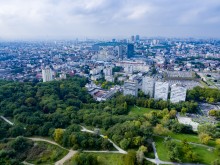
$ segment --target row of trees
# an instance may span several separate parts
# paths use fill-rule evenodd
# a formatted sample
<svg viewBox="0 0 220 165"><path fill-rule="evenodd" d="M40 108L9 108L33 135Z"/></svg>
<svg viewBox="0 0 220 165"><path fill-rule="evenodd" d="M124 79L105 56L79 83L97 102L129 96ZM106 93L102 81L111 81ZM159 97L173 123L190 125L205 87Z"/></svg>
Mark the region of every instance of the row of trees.
<svg viewBox="0 0 220 165"><path fill-rule="evenodd" d="M65 147L70 147L74 149L75 150L81 149L90 150L88 149L95 150L110 150L114 149L111 143L106 139L104 139L97 134L86 133L80 132L80 127L77 125L71 125L71 126L64 130L65 129L55 129L54 132L53 137L56 142L64 146Z"/></svg>
<svg viewBox="0 0 220 165"><path fill-rule="evenodd" d="M201 102L201 101L205 101L209 103L213 103L218 102L220 101L220 90L209 88L202 88L198 86L198 87L193 88L193 89L188 91L187 96L187 100L191 100Z"/></svg>

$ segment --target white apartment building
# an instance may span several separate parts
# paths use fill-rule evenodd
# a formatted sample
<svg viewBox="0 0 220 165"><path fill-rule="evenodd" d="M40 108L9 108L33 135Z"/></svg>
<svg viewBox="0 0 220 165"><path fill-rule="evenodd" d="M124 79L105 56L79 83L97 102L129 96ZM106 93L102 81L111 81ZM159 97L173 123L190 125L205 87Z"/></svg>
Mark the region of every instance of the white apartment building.
<svg viewBox="0 0 220 165"><path fill-rule="evenodd" d="M170 101L173 103L177 103L183 101L187 100L186 99L186 95L187 89L185 86L177 84L173 84L171 87Z"/></svg>
<svg viewBox="0 0 220 165"><path fill-rule="evenodd" d="M169 84L168 82L164 82L156 81L155 86L154 98L158 100L161 99L165 101L167 101L168 97L169 89Z"/></svg>
<svg viewBox="0 0 220 165"><path fill-rule="evenodd" d="M42 69L42 74L43 82L46 82L54 80L53 79L53 75L52 77L53 74L51 68L48 66Z"/></svg>
<svg viewBox="0 0 220 165"><path fill-rule="evenodd" d="M107 67L109 68L105 68L103 71L105 76L112 76L112 67Z"/></svg>
<svg viewBox="0 0 220 165"><path fill-rule="evenodd" d="M123 94L125 95L129 95L138 96L138 85L137 81L125 81L124 84Z"/></svg>
<svg viewBox="0 0 220 165"><path fill-rule="evenodd" d="M149 97L153 97L154 93L155 83L155 79L151 77L146 76L146 77L143 78L142 85L142 90L145 94L151 96Z"/></svg>

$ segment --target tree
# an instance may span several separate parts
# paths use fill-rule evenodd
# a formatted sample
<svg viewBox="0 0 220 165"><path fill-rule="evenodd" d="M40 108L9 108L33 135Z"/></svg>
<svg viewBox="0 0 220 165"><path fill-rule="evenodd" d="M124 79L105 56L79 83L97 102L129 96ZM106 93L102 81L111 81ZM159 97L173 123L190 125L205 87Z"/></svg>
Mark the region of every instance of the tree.
<svg viewBox="0 0 220 165"><path fill-rule="evenodd" d="M216 145L220 145L220 138L218 139L216 139Z"/></svg>
<svg viewBox="0 0 220 165"><path fill-rule="evenodd" d="M32 97L30 97L26 99L25 102L28 106L32 106L36 105L36 100Z"/></svg>
<svg viewBox="0 0 220 165"><path fill-rule="evenodd" d="M180 162L180 152L178 147L176 145L173 149L168 151L168 153L170 160Z"/></svg>
<svg viewBox="0 0 220 165"><path fill-rule="evenodd" d="M198 130L199 135L200 133L204 133L207 134L212 137L215 138L219 131L217 129L215 125L209 124L202 124L204 125L199 125Z"/></svg>
<svg viewBox="0 0 220 165"><path fill-rule="evenodd" d="M73 158L73 159L76 163L78 165L96 165L98 164L97 157L91 154L79 153L77 153Z"/></svg>
<svg viewBox="0 0 220 165"><path fill-rule="evenodd" d="M185 155L185 156L188 161L192 161L193 162L197 161L198 157L198 155L194 152L192 150L188 151Z"/></svg>
<svg viewBox="0 0 220 165"><path fill-rule="evenodd" d="M184 115L186 114L187 110L187 108L183 107L181 110L181 114Z"/></svg>
<svg viewBox="0 0 220 165"><path fill-rule="evenodd" d="M143 164L144 156L145 153L148 152L148 151L147 147L146 147L142 145L143 146L140 146L136 154L137 161L139 164Z"/></svg>
<svg viewBox="0 0 220 165"><path fill-rule="evenodd" d="M212 164L213 165L220 165L220 159L217 159L213 161Z"/></svg>
<svg viewBox="0 0 220 165"><path fill-rule="evenodd" d="M163 127L163 125L161 124L157 124L155 128L154 126L154 133L158 135L166 135L168 133L168 129Z"/></svg>
<svg viewBox="0 0 220 165"><path fill-rule="evenodd" d="M185 154L191 150L191 148L189 144L185 138L181 143L182 147L182 150L184 154Z"/></svg>
<svg viewBox="0 0 220 165"><path fill-rule="evenodd" d="M135 165L136 163L136 155L134 151L127 151L129 152L125 155L124 156L124 164L127 165Z"/></svg>
<svg viewBox="0 0 220 165"><path fill-rule="evenodd" d="M124 102L124 109L127 110L128 109L127 102Z"/></svg>
<svg viewBox="0 0 220 165"><path fill-rule="evenodd" d="M143 163L144 158L144 154L143 151L139 151L139 149L136 153L136 157L138 164L142 165Z"/></svg>
<svg viewBox="0 0 220 165"><path fill-rule="evenodd" d="M211 97L212 98L208 98L205 100L209 103L214 103L215 101L215 99Z"/></svg>
<svg viewBox="0 0 220 165"><path fill-rule="evenodd" d="M140 127L140 130L145 136L150 137L151 137L153 133L153 129L150 123L146 121L145 123L144 121Z"/></svg>
<svg viewBox="0 0 220 165"><path fill-rule="evenodd" d="M10 146L16 151L21 152L25 150L26 150L32 146L33 146L33 143L29 141L25 138L21 136L18 137L10 143Z"/></svg>
<svg viewBox="0 0 220 165"><path fill-rule="evenodd" d="M133 138L133 145L136 146L140 146L141 142L141 136L137 136Z"/></svg>
<svg viewBox="0 0 220 165"><path fill-rule="evenodd" d="M129 140L124 138L124 139L120 141L120 147L124 149L127 149L130 143L130 141Z"/></svg>
<svg viewBox="0 0 220 165"><path fill-rule="evenodd" d="M13 137L18 137L16 136L24 135L25 131L24 128L20 125L16 125L12 127L9 129L9 135Z"/></svg>
<svg viewBox="0 0 220 165"><path fill-rule="evenodd" d="M64 130L59 128L57 129L55 129L54 134L54 139L57 143L61 144L64 132Z"/></svg>
<svg viewBox="0 0 220 165"><path fill-rule="evenodd" d="M46 122L39 130L39 134L42 136L48 136L49 135L49 131L52 127L53 129L53 124L50 122Z"/></svg>
<svg viewBox="0 0 220 165"><path fill-rule="evenodd" d="M170 118L175 118L177 113L177 111L176 110L172 110L169 112Z"/></svg>
<svg viewBox="0 0 220 165"><path fill-rule="evenodd" d="M217 116L217 111L215 110L210 110L209 113L210 116Z"/></svg>
<svg viewBox="0 0 220 165"><path fill-rule="evenodd" d="M212 138L212 137L205 133L201 133L200 135L199 133L199 138L201 143L206 144L208 144L209 140L213 139Z"/></svg>

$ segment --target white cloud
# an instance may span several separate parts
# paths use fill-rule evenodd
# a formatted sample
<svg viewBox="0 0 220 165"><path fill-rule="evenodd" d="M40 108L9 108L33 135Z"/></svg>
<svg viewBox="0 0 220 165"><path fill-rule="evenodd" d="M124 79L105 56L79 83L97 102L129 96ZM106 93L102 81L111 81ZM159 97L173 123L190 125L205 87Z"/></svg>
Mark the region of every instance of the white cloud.
<svg viewBox="0 0 220 165"><path fill-rule="evenodd" d="M193 0L195 1L187 0L120 0L52 0L0 0L0 38L41 38L39 37L68 38L86 36L96 37L107 36L115 37L116 36L130 35L136 33L143 35L148 35L155 36L162 35L167 36L171 35L182 36L188 35L193 36L199 36L205 25L206 31L206 35L215 36L220 35L218 28L220 25L220 0Z"/></svg>

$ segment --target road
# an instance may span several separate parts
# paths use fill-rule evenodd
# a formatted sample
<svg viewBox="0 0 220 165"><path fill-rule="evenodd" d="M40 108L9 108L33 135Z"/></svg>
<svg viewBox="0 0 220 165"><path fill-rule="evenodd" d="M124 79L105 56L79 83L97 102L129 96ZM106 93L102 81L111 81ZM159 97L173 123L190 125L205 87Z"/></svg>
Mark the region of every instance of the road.
<svg viewBox="0 0 220 165"><path fill-rule="evenodd" d="M108 138L108 141L113 144L114 147L122 154L127 154L127 152L126 151L122 149L118 146L111 140ZM91 130L89 130L86 128L82 126L81 125L82 129L81 131L84 132L86 132L95 134L95 132ZM98 136L101 136L103 139L105 136L101 134Z"/></svg>
<svg viewBox="0 0 220 165"><path fill-rule="evenodd" d="M14 125L14 123L13 123L7 119L3 116L0 116L0 118L1 118L6 122L11 125Z"/></svg>

